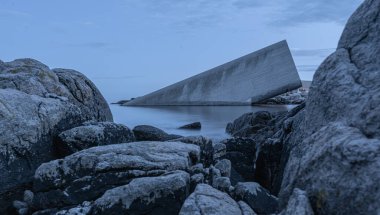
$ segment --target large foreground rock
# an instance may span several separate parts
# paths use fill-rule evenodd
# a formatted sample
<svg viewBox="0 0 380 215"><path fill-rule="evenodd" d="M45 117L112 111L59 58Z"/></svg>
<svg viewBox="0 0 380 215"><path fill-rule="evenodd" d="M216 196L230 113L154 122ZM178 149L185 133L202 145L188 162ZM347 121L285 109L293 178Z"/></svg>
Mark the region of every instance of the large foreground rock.
<svg viewBox="0 0 380 215"><path fill-rule="evenodd" d="M188 173L181 171L175 171L156 177L145 177L132 180L128 185L121 186L107 191L103 196L95 201L93 208L92 214L103 214L107 215L116 214L114 215L123 214L152 214L173 215L177 215L180 210L183 203L189 194L190 182L190 177Z"/></svg>
<svg viewBox="0 0 380 215"><path fill-rule="evenodd" d="M40 62L30 59L21 59L6 63L0 61L0 171L2 175L0 182L0 213L7 209L9 204L31 181L35 170L41 163L46 162L55 158L52 141L53 137L65 130L69 129L89 120L98 121L112 121L112 115L106 101L90 80L78 72L70 70L51 70Z"/></svg>
<svg viewBox="0 0 380 215"><path fill-rule="evenodd" d="M349 20L341 37L337 50L322 63L315 75L310 90L305 109L300 116L301 120L288 145L290 153L286 167L280 195L283 205L287 201L294 187L298 187L306 191L316 214L380 214L380 208L379 184L380 178L380 155L379 150L380 128L379 124L380 120L380 0L366 0L352 16Z"/></svg>
<svg viewBox="0 0 380 215"><path fill-rule="evenodd" d="M54 142L55 147L57 152L63 157L84 149L96 146L107 145L121 143L133 142L135 138L131 130L126 126L121 124L117 124L112 122L92 122L90 123L85 123L85 124L60 133Z"/></svg>
<svg viewBox="0 0 380 215"><path fill-rule="evenodd" d="M36 171L34 178L33 189L34 193L33 206L34 210L39 210L51 208L62 208L66 206L74 206L86 201L94 200L103 195L105 191L128 183L135 178L158 176L173 170L188 170L190 166L199 161L200 151L199 146L177 142L134 142L132 143L119 144L95 147L78 152L61 159L42 164Z"/></svg>
<svg viewBox="0 0 380 215"><path fill-rule="evenodd" d="M179 214L182 215L220 215L218 214L232 215L255 214L252 210L244 204L240 204L244 207L243 208L236 202L227 194L223 192L217 190L206 184L198 184L194 192L188 197L183 205Z"/></svg>

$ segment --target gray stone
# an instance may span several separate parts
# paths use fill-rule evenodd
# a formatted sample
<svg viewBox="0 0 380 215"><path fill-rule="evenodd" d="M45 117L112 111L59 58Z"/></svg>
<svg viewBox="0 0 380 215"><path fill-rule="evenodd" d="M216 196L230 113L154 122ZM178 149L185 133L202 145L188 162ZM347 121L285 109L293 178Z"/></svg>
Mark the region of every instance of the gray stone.
<svg viewBox="0 0 380 215"><path fill-rule="evenodd" d="M380 190L380 185L378 182L380 178L380 141L377 139L368 139L358 128L348 127L339 123L335 123L324 127L299 145L306 153L301 157L291 155L287 168L295 168L286 170L287 181L282 182L291 182L285 186L283 191L295 187L305 190L316 213L325 214L332 212L339 214L375 214L379 212L380 198L380 193L375 191Z"/></svg>
<svg viewBox="0 0 380 215"><path fill-rule="evenodd" d="M238 203L240 208L242 212L242 215L256 215L256 214L248 204L243 201L239 201Z"/></svg>
<svg viewBox="0 0 380 215"><path fill-rule="evenodd" d="M198 174L192 175L190 179L190 192L192 193L195 189L197 185L205 182L205 179L203 174L199 173Z"/></svg>
<svg viewBox="0 0 380 215"><path fill-rule="evenodd" d="M140 125L133 128L133 132L137 141L166 141L180 138L183 136L169 134L162 130L158 128L152 126L146 125Z"/></svg>
<svg viewBox="0 0 380 215"><path fill-rule="evenodd" d="M230 177L231 173L231 161L226 159L221 159L223 160L219 160L215 165L215 168L219 169L221 173L221 176L228 177Z"/></svg>
<svg viewBox="0 0 380 215"><path fill-rule="evenodd" d="M121 143L126 143L135 141L135 138L131 130L126 126L121 124L117 124L112 122L93 122L89 123L85 123L84 125L70 129L59 134L54 143L58 153L63 157L84 149L96 146L107 145Z"/></svg>
<svg viewBox="0 0 380 215"><path fill-rule="evenodd" d="M282 41L230 62L164 88L141 97L139 97L124 104L125 105L222 105L232 105L245 104L249 105L251 101L254 102L261 101L297 88L302 86L296 68L286 41ZM271 80L269 82L262 80Z"/></svg>
<svg viewBox="0 0 380 215"><path fill-rule="evenodd" d="M182 215L200 215L204 214L211 215L218 215L222 214L227 215L242 215L243 213L239 206L239 204L232 199L229 195L223 192L217 190L206 184L199 184L196 188L194 192L187 198L183 205L179 214Z"/></svg>
<svg viewBox="0 0 380 215"><path fill-rule="evenodd" d="M52 142L54 136L63 131L69 129L89 120L100 121L112 121L112 115L106 102L94 85L83 75L75 71L56 72L50 69L45 65L35 60L29 59L21 59L1 64L0 69L0 169L2 176L0 183L0 213L4 213L14 199L22 197L22 193L31 181L35 170L40 164L56 158ZM70 86L60 78L64 76L76 80L76 86ZM86 95L81 98L75 98L71 92Z"/></svg>
<svg viewBox="0 0 380 215"><path fill-rule="evenodd" d="M133 142L129 143L101 146L95 147L78 152L61 159L42 164L36 171L34 178L33 188L34 194L33 207L37 209L58 208L77 205L85 201L89 201L94 200L101 196L105 191L121 185L125 185L135 178L159 176L169 171L178 170L187 170L193 165L199 161L200 153L199 146L177 142Z"/></svg>
<svg viewBox="0 0 380 215"><path fill-rule="evenodd" d="M279 215L313 215L314 213L312 209L306 192L301 190L297 188L296 187L293 191L292 195L291 195L288 203L287 206Z"/></svg>
<svg viewBox="0 0 380 215"><path fill-rule="evenodd" d="M236 185L232 195L233 195L234 199L238 201L242 200L248 204L253 210L259 214L269 214L276 213L278 210L278 199L274 196L269 193L265 188L261 187L258 183L252 182L241 182Z"/></svg>
<svg viewBox="0 0 380 215"><path fill-rule="evenodd" d="M185 129L196 130L200 130L201 128L201 123L199 122L195 122L193 123L189 123L191 124L184 125L178 128L181 129Z"/></svg>
<svg viewBox="0 0 380 215"><path fill-rule="evenodd" d="M184 137L172 140L169 141L177 141L181 142L186 143L197 145L201 148L201 160L204 166L207 167L208 167L212 164L213 164L214 159L215 147L210 139L202 136L187 136L189 137Z"/></svg>
<svg viewBox="0 0 380 215"><path fill-rule="evenodd" d="M230 179L227 177L217 177L213 179L212 186L217 189L224 192L228 193L230 191L231 185Z"/></svg>
<svg viewBox="0 0 380 215"><path fill-rule="evenodd" d="M305 110L301 113L297 128L289 139L287 146L289 155L285 170L280 193L280 198L283 206L287 203L293 189L297 187L306 191L312 206L316 214L378 214L380 210L379 186L380 174L379 170L380 156L379 150L380 128L379 124L380 112L380 0L366 0L350 18L345 28L336 51L325 60L315 74L306 103Z"/></svg>
<svg viewBox="0 0 380 215"><path fill-rule="evenodd" d="M190 166L189 173L192 175L200 173L204 174L205 172L204 167L202 163L199 163L195 165L191 167Z"/></svg>
<svg viewBox="0 0 380 215"><path fill-rule="evenodd" d="M89 215L92 208L92 203L90 202L84 202L80 205L76 206L76 207L65 210L62 210L55 213L55 215Z"/></svg>
<svg viewBox="0 0 380 215"><path fill-rule="evenodd" d="M108 215L117 214L158 214L177 215L180 210L183 203L189 194L190 182L190 177L188 173L181 171L175 171L156 177L145 177L132 180L128 185L121 186L107 191L104 195L95 201L93 207L92 214L104 214Z"/></svg>

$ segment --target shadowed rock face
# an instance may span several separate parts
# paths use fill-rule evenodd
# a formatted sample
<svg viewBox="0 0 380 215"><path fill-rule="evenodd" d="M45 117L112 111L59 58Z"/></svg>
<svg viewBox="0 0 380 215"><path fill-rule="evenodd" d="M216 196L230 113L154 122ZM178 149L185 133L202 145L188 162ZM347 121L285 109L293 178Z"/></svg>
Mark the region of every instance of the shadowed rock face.
<svg viewBox="0 0 380 215"><path fill-rule="evenodd" d="M137 141L166 141L180 138L183 137L179 135L169 134L162 130L153 126L147 125L140 125L133 128L133 132L135 136Z"/></svg>
<svg viewBox="0 0 380 215"><path fill-rule="evenodd" d="M281 189L280 196L284 205L294 187L298 187L306 191L311 201L311 205L317 214L378 214L380 210L380 174L379 170L380 166L379 140L380 134L380 0L366 0L352 16L349 20L341 37L337 50L322 63L314 77L304 111L298 115L300 121L287 146L291 151L288 160Z"/></svg>
<svg viewBox="0 0 380 215"><path fill-rule="evenodd" d="M112 121L112 115L106 102L94 85L84 76L77 72L69 70L51 70L43 64L35 60L29 59L20 59L8 63L0 62L0 126L1 130L0 137L0 171L2 175L0 182L0 213L7 208L8 203L21 188L31 182L35 169L42 163L54 159L52 140L54 136L65 130L69 129L89 120L100 121Z"/></svg>

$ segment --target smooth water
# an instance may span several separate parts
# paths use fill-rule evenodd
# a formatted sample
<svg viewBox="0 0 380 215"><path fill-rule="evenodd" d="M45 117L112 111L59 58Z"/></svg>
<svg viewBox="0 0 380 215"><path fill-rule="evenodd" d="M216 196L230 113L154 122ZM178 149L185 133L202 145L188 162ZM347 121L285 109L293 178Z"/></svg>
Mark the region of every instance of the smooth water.
<svg viewBox="0 0 380 215"><path fill-rule="evenodd" d="M146 107L125 107L117 105L111 105L111 109L114 117L115 122L124 124L131 128L132 128L138 125L152 125L172 134L177 134L185 136L203 135L204 136L215 139L222 139L228 137L229 135L225 133L226 125L245 113L266 110L271 112L284 111L289 110L292 106L209 106L168 106ZM202 130L188 130L178 129L180 126L191 123L200 121L202 125Z"/></svg>

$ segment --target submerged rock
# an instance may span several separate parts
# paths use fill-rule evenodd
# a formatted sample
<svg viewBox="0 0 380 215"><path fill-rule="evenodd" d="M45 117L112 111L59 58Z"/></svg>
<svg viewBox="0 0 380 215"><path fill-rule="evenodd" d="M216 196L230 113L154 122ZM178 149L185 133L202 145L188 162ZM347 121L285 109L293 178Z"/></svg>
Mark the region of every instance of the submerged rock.
<svg viewBox="0 0 380 215"><path fill-rule="evenodd" d="M183 136L177 135L169 134L162 130L158 128L152 126L146 125L140 125L133 128L133 132L137 141L166 141L180 138Z"/></svg>
<svg viewBox="0 0 380 215"><path fill-rule="evenodd" d="M179 129L185 129L196 130L200 130L201 128L201 123L199 122L196 122L192 123L179 127Z"/></svg>
<svg viewBox="0 0 380 215"><path fill-rule="evenodd" d="M160 176L139 178L132 180L129 184L111 189L105 192L105 194L94 202L94 205L92 210L92 214L118 215L119 214L158 214L177 215L180 210L183 203L189 194L190 182L190 177L188 173L181 171L174 171Z"/></svg>
<svg viewBox="0 0 380 215"><path fill-rule="evenodd" d="M61 159L42 164L36 171L34 178L33 187L34 196L33 203L33 208L40 210L51 208L61 208L76 205L86 201L94 200L103 195L105 191L128 183L135 178L159 176L173 170L186 170L199 161L200 151L199 146L177 142L134 142L129 143L94 147L78 152Z"/></svg>
<svg viewBox="0 0 380 215"><path fill-rule="evenodd" d="M90 123L85 123L84 125L70 129L59 134L54 143L58 154L63 157L84 149L96 146L106 145L131 142L135 141L135 138L132 132L127 126L110 122L92 122Z"/></svg>
<svg viewBox="0 0 380 215"><path fill-rule="evenodd" d="M239 204L232 199L229 195L223 192L217 190L206 184L199 184L196 188L194 192L187 198L183 205L179 214L182 215L200 215L204 214L211 215L218 215L222 214L229 215L241 215L249 210L244 207L244 211L240 208Z"/></svg>
<svg viewBox="0 0 380 215"><path fill-rule="evenodd" d="M112 121L112 115L106 101L91 81L78 72L70 70L51 70L45 65L33 59L21 59L6 63L2 62L0 66L0 125L1 129L0 136L0 170L2 174L0 182L0 213L5 213L12 200L21 197L23 190L29 186L35 170L40 164L56 158L53 146L52 139L61 132L81 124L86 121Z"/></svg>

